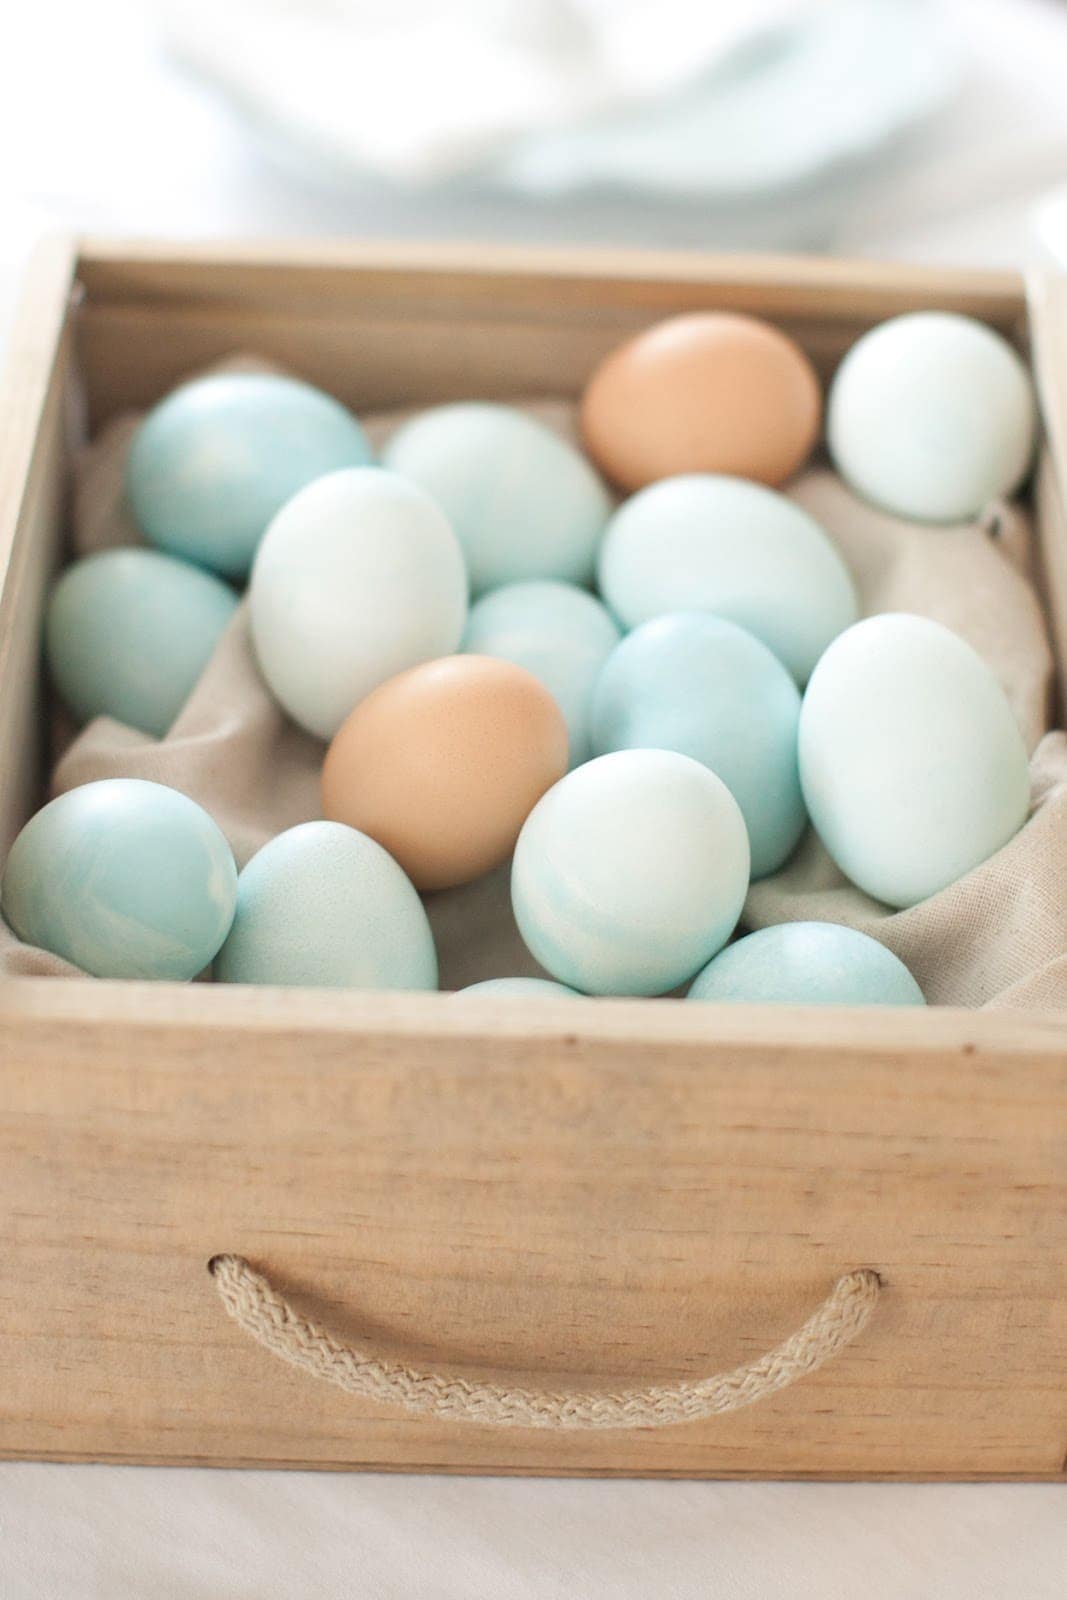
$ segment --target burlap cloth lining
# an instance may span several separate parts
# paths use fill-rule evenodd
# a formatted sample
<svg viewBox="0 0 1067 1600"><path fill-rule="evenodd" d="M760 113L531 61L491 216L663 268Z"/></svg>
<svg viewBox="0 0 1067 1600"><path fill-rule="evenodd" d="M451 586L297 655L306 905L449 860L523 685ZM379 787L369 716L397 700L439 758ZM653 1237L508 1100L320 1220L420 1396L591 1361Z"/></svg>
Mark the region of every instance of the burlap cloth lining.
<svg viewBox="0 0 1067 1600"><path fill-rule="evenodd" d="M1067 735L1048 731L1052 659L1043 617L1029 578L1030 530L1026 515L1016 507L995 506L976 523L937 529L895 520L861 503L825 468L813 468L788 491L820 521L838 545L856 579L864 612L911 611L937 619L970 641L989 663L1007 691L1032 753L1033 814L1021 832L996 856L943 892L908 910L892 913L846 883L810 831L785 870L752 886L742 921L748 929L796 919L828 919L868 931L897 953L913 972L931 1003L1022 1008L1067 1007ZM318 781L324 746L292 725L272 701L254 663L242 605L169 734L161 741L101 717L73 736L56 713L53 794L98 778L128 775L162 782L184 791L206 807L228 836L240 865L276 832L319 815ZM511 918L506 867L467 887L426 897L441 960L441 987L452 988L487 977L541 972L521 943ZM122 499L122 466L138 417L124 416L108 425L76 462L72 544L78 554L141 540ZM69 975L76 969L48 953L21 945L0 925L0 973ZM526 407L572 437L575 409L567 402L538 402ZM380 444L403 417L394 414L368 420L370 436ZM229 368L258 364L238 359Z"/></svg>

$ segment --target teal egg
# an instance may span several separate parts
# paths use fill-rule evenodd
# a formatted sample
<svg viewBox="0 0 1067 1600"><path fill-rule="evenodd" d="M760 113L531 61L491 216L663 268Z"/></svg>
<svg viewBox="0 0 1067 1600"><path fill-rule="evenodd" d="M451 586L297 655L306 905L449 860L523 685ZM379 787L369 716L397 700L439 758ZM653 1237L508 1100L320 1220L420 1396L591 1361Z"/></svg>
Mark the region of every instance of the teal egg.
<svg viewBox="0 0 1067 1600"><path fill-rule="evenodd" d="M717 955L696 978L687 996L691 1000L718 1002L848 1005L925 1005L921 989L904 964L882 944L862 933L833 923L795 922L769 927L743 937Z"/></svg>
<svg viewBox="0 0 1067 1600"><path fill-rule="evenodd" d="M189 798L169 787L132 778L92 782L59 796L31 818L14 841L5 866L0 894L4 917L21 940L59 955L95 977L189 981L210 964L231 927L237 891L237 872L229 845L209 814Z"/></svg>
<svg viewBox="0 0 1067 1600"><path fill-rule="evenodd" d="M576 990L565 985L549 980L530 977L514 977L485 980L468 986L456 993L464 995L483 995L489 997L547 999L563 997L579 997Z"/></svg>
<svg viewBox="0 0 1067 1600"><path fill-rule="evenodd" d="M462 646L464 651L508 660L532 673L556 699L567 722L571 767L587 760L591 752L589 727L592 693L602 667L622 635L607 609L588 592L572 584L549 580L508 584L482 597L471 609Z"/></svg>
<svg viewBox="0 0 1067 1600"><path fill-rule="evenodd" d="M317 820L294 827L272 839L246 865L240 875L233 928L215 964L215 978L222 982L377 990L382 989L435 990L439 981L436 952L427 916L416 890L395 860L373 839L341 823Z"/></svg>
<svg viewBox="0 0 1067 1600"><path fill-rule="evenodd" d="M793 851L807 822L798 773L797 735L801 698L791 675L765 644L735 624L708 614L680 612L647 622L630 633L611 654L597 682L592 705L592 741L595 754L630 748L672 749L702 762L721 778L739 804L749 835L754 879L776 870Z"/></svg>
<svg viewBox="0 0 1067 1600"><path fill-rule="evenodd" d="M301 488L326 473L372 462L371 446L357 420L336 400L311 386L289 378L266 374L232 373L207 376L182 385L151 410L135 435L127 462L126 493L135 519L149 541L166 551L234 577L246 575L264 531L276 512Z"/></svg>
<svg viewBox="0 0 1067 1600"><path fill-rule="evenodd" d="M592 581L597 548L612 505L605 487L580 452L537 420L510 406L480 403L461 403L429 409L402 426L384 448L383 463L428 491L448 517L464 550L473 595L512 582L536 578L556 578L584 585Z"/></svg>
<svg viewBox="0 0 1067 1600"><path fill-rule="evenodd" d="M125 547L94 554L73 564L61 575L51 595L45 622L45 649L51 677L62 700L81 722L103 714L158 738L166 734L192 690L237 606L236 594L220 579L190 564L152 550Z"/></svg>

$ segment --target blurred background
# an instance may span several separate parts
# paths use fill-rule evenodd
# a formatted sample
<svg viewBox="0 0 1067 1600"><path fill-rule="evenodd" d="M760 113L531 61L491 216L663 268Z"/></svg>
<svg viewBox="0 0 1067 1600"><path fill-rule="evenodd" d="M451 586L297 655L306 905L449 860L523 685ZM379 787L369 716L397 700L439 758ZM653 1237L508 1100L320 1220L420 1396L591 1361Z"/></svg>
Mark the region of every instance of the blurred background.
<svg viewBox="0 0 1067 1600"><path fill-rule="evenodd" d="M992 265L1025 265L1039 252L1067 254L1067 91L1067 6L1055 0L333 0L36 0L7 18L0 70L0 323L10 306L11 286L34 236L52 227L165 235L343 235L802 250Z"/></svg>

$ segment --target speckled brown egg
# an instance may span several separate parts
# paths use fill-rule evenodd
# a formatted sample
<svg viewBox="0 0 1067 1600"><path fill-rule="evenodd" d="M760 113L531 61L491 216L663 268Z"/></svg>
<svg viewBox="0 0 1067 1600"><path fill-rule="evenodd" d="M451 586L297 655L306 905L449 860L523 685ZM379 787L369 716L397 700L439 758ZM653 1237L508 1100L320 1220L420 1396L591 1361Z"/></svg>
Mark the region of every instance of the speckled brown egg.
<svg viewBox="0 0 1067 1600"><path fill-rule="evenodd" d="M631 492L666 477L691 473L726 473L777 487L802 465L815 444L821 420L821 394L817 375L808 357L793 340L766 322L736 313L698 313L671 318L647 329L608 355L589 379L581 404L581 427L586 449L596 464L620 487Z"/></svg>
<svg viewBox="0 0 1067 1600"><path fill-rule="evenodd" d="M323 815L369 834L390 852L420 890L440 889L472 880L506 859L530 810L568 768L568 735L563 715L553 697L529 672L506 661L475 655L455 655L419 665L385 682L358 704L332 739L322 774Z"/></svg>

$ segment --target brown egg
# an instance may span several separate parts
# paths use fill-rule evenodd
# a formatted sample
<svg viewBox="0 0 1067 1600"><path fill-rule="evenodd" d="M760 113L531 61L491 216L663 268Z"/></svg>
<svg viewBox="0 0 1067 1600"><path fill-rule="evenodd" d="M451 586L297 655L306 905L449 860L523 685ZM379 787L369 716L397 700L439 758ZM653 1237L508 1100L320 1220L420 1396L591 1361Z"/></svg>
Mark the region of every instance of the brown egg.
<svg viewBox="0 0 1067 1600"><path fill-rule="evenodd" d="M582 399L581 428L588 453L608 477L629 492L671 475L700 472L731 474L777 487L805 461L819 434L822 395L812 363L796 343L773 326L749 316L723 312L677 316L649 328L609 354L589 379Z"/></svg>
<svg viewBox="0 0 1067 1600"><path fill-rule="evenodd" d="M477 655L455 655L420 665L391 678L360 702L341 726L329 748L322 774L323 815L369 834L392 854L419 889L438 889L466 882L493 868L507 857L527 816L543 793L567 771L568 733L562 713L550 693L526 670L503 660Z"/></svg>

